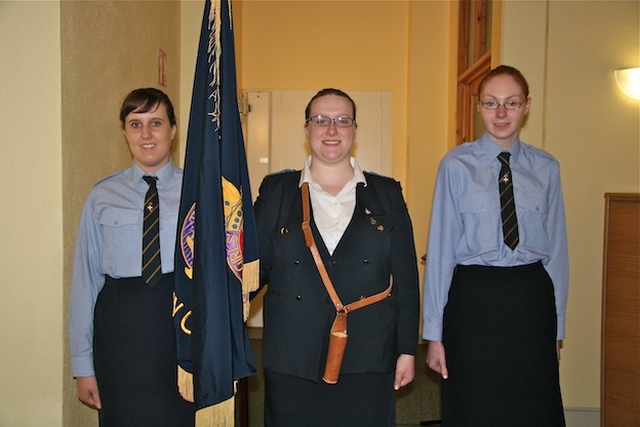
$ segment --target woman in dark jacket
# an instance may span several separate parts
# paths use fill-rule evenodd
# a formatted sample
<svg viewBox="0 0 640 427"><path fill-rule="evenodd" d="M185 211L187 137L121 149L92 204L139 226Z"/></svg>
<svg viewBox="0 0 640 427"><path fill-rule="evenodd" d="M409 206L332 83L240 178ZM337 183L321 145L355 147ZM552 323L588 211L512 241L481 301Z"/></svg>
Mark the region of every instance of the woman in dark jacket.
<svg viewBox="0 0 640 427"><path fill-rule="evenodd" d="M302 171L284 171L267 176L262 183L255 206L262 270L261 283L268 286L264 301L263 364L266 378L265 425L269 427L347 425L352 427L395 426L395 391L413 381L418 338L419 300L417 264L411 223L399 183L393 179L362 171L350 153L357 129L355 102L345 93L336 89L323 89L312 98L305 112L305 129L311 152ZM339 311L347 325L340 331L349 334L341 363L327 363L330 332ZM302 227L304 202L309 203L309 232L306 238ZM336 293L333 299L321 276L323 268ZM355 309L350 304L360 300L366 306ZM349 306L347 314L341 308L340 303ZM333 366L333 375L324 369ZM318 260L311 253L316 248Z"/></svg>

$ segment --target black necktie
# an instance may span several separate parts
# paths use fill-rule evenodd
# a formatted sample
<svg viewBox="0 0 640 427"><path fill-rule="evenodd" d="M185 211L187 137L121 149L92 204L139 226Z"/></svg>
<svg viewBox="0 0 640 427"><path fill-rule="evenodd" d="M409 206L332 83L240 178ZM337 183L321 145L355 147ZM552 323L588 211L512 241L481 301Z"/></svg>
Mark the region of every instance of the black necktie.
<svg viewBox="0 0 640 427"><path fill-rule="evenodd" d="M151 176L144 176L143 179L150 185L145 197L143 228L142 253L142 279L151 287L155 286L161 277L162 273L161 265L159 231L159 201L156 183L156 178Z"/></svg>
<svg viewBox="0 0 640 427"><path fill-rule="evenodd" d="M499 182L501 209L503 236L504 243L513 250L518 244L519 240L518 227L516 213L513 190L513 186L511 170L509 164L510 152L501 152L498 156L502 166L500 171Z"/></svg>

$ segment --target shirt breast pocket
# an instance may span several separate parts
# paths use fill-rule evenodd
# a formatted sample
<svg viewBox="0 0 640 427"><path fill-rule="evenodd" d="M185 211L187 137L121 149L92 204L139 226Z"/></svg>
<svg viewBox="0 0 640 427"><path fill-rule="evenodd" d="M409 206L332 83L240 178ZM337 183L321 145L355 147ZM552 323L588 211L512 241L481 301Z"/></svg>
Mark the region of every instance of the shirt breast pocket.
<svg viewBox="0 0 640 427"><path fill-rule="evenodd" d="M107 259L122 259L141 258L142 220L142 212L136 210L119 208L117 209L105 209L100 217L99 221L102 229L103 241L103 250Z"/></svg>
<svg viewBox="0 0 640 427"><path fill-rule="evenodd" d="M484 250L482 249L493 247L498 238L499 226L500 209L499 194L493 191L487 191L464 195L459 198L460 210L463 222L465 240L470 251L478 253Z"/></svg>
<svg viewBox="0 0 640 427"><path fill-rule="evenodd" d="M515 198L516 210L519 222L519 227L520 239L527 247L538 250L543 250L548 247L549 241L549 237L547 232L548 214L548 204L546 194L525 191L516 193Z"/></svg>

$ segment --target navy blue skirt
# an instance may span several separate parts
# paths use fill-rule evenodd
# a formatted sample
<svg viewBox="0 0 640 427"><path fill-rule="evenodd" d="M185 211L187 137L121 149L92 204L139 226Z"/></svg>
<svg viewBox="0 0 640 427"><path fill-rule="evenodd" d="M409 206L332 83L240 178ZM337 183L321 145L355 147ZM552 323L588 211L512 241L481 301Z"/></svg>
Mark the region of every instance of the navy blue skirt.
<svg viewBox="0 0 640 427"><path fill-rule="evenodd" d="M174 284L174 274L165 274L157 285L152 288L145 284L141 278L117 279L108 278L97 299L94 316L94 364L102 406L99 417L101 427L189 427L194 425L195 405L187 402L180 396L177 387L177 371L175 333L171 315Z"/></svg>
<svg viewBox="0 0 640 427"><path fill-rule="evenodd" d="M442 381L442 427L565 427L560 390L556 346L557 322L553 283L541 263L515 267L457 266L454 273L443 321L443 340L449 378Z"/></svg>
<svg viewBox="0 0 640 427"><path fill-rule="evenodd" d="M393 387L395 372L385 373L372 373L340 375L338 383L333 385L326 384L322 380L314 382L293 376L280 374L265 368L265 427L324 427L337 426L360 427L396 427L395 391Z"/></svg>

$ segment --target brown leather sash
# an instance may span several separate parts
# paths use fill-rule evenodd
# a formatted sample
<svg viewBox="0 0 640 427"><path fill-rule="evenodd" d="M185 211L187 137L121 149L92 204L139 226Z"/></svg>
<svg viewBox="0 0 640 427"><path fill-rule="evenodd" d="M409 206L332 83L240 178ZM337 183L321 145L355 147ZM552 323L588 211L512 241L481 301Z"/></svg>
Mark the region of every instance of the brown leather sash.
<svg viewBox="0 0 640 427"><path fill-rule="evenodd" d="M330 335L329 346L323 379L327 384L337 384L343 357L346 347L348 337L347 328L347 313L383 300L389 296L393 286L393 276L390 277L390 284L388 288L381 292L368 297L364 297L347 305L343 305L333 285L317 248L310 225L310 208L308 183L304 182L301 187L302 195L303 216L302 229L304 233L306 245L310 250L325 287L336 309L336 315L330 331Z"/></svg>

